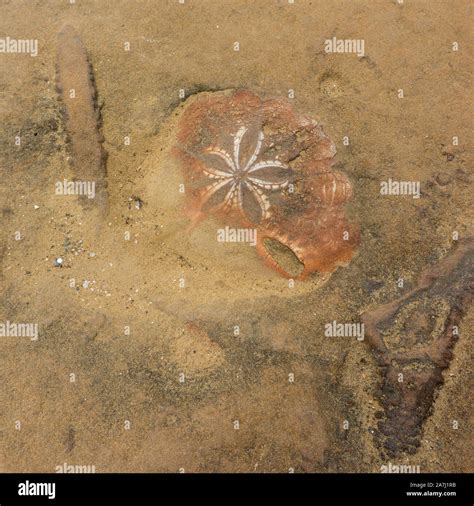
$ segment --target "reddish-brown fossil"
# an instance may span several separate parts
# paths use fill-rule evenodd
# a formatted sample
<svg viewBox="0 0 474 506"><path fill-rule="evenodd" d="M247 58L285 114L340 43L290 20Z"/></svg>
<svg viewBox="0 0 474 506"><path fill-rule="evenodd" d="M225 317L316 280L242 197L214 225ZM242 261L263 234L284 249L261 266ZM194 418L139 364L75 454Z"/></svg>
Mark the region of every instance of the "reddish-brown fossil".
<svg viewBox="0 0 474 506"><path fill-rule="evenodd" d="M443 383L442 371L450 365L454 345L458 337L458 328L461 320L472 301L474 293L474 236L462 239L456 251L422 273L417 287L395 301L382 305L362 316L369 342L383 373L379 399L385 410L385 417L379 422L375 437L380 446L390 456L396 456L404 452L415 453L420 443L424 421L429 416L437 388Z"/></svg>
<svg viewBox="0 0 474 506"><path fill-rule="evenodd" d="M348 223L343 207L352 194L352 187L346 176L331 169L336 150L334 145L316 121L296 113L288 100L278 99L262 100L250 91L204 93L197 97L186 107L180 120L175 153L181 162L187 190L186 210L194 225L211 214L230 226L253 227L257 229L257 251L268 265L286 277L293 277L275 259L267 247L267 240L276 241L290 249L303 266L298 278L303 279L312 272L331 272L338 266L349 262L359 241L358 227Z"/></svg>

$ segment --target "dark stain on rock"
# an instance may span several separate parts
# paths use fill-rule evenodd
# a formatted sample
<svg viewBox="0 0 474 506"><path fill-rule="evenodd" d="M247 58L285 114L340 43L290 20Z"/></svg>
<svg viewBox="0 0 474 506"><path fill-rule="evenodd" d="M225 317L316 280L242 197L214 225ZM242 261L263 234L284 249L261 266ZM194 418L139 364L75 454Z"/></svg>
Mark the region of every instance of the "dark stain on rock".
<svg viewBox="0 0 474 506"><path fill-rule="evenodd" d="M423 271L415 288L395 301L382 305L363 315L368 341L382 371L382 381L379 391L380 402L384 408L384 416L379 422L374 435L377 444L390 458L404 453L415 454L421 441L424 422L430 415L436 392L443 382L443 370L449 367L453 354L453 349L458 337L458 327L473 298L474 290L474 235L462 239L454 252L436 264Z"/></svg>
<svg viewBox="0 0 474 506"><path fill-rule="evenodd" d="M67 431L65 439L66 452L69 453L74 449L76 442L76 436L75 429L71 426L70 426Z"/></svg>

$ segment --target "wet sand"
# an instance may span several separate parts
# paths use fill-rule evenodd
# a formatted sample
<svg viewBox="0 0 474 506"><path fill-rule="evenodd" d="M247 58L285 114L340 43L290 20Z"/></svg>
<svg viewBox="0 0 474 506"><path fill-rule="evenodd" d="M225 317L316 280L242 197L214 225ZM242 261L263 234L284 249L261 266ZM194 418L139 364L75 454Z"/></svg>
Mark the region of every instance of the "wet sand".
<svg viewBox="0 0 474 506"><path fill-rule="evenodd" d="M471 305L459 325L459 338L427 414L416 451L389 456L376 437L378 424L386 415L382 396L383 371L366 338L325 335L328 322L360 323L362 314L399 298L417 286L422 271L453 253L458 246L452 232L464 238L473 227L472 164L468 142L472 125L471 56L468 51L469 1L338 1L234 0L105 2L78 0L74 3L1 1L0 37L38 39L38 55L0 53L1 78L1 285L0 322L36 322L39 338L1 336L0 469L5 472L54 472L57 465L94 465L97 472L328 472L379 472L386 463L415 465L425 472L474 471L472 336L474 313ZM360 243L348 266L292 284L267 266L249 244L215 244L216 220L210 217L190 232L178 189L183 169L172 155L178 119L189 100L202 93L246 89L264 99L286 98L295 110L318 121L337 149L333 168L348 177L354 193L344 212L360 229ZM58 31L69 23L80 36L92 67L102 121L103 148L107 151L108 215L102 218L83 205L78 197L56 195L55 182L74 178L67 127L56 87ZM381 181L420 181L421 196L380 194ZM326 39L364 39L364 55L325 52Z"/></svg>

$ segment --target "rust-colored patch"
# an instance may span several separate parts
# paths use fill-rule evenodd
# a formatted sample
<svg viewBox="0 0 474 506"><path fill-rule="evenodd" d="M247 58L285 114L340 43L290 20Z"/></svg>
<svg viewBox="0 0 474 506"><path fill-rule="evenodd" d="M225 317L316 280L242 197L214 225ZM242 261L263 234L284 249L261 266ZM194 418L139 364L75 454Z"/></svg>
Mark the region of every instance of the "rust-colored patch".
<svg viewBox="0 0 474 506"><path fill-rule="evenodd" d="M175 152L183 169L186 186L186 210L194 226L209 215L215 216L228 226L257 228L257 251L268 265L285 277L294 277L271 254L264 244L270 238L289 248L303 265L297 278L303 279L313 272L332 272L338 266L349 262L359 241L358 227L348 223L343 207L352 194L352 187L346 176L331 169L336 150L334 144L325 134L317 122L294 111L290 102L282 98L263 100L249 91L204 93L193 100L185 109L180 121Z"/></svg>

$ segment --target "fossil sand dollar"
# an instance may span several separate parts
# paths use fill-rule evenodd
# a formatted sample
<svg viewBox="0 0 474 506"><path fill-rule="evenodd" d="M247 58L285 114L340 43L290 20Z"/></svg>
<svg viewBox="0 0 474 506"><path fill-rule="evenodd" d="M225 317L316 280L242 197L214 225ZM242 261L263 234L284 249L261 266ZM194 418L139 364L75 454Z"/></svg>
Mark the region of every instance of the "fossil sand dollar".
<svg viewBox="0 0 474 506"><path fill-rule="evenodd" d="M335 146L316 121L296 112L291 102L282 98L264 100L247 90L230 90L222 92L199 93L184 101L161 131L151 155L145 164L146 180L145 188L152 215L169 224L163 235L175 251L211 272L219 265L225 274L225 282L236 276L238 284L245 285L246 279L254 287L284 286L282 278L303 280L313 287L322 282L340 265L347 265L355 252L359 239L358 227L346 218L345 205L352 195L352 187L347 177L331 168L336 151Z"/></svg>

